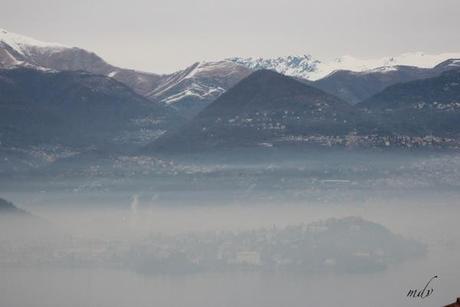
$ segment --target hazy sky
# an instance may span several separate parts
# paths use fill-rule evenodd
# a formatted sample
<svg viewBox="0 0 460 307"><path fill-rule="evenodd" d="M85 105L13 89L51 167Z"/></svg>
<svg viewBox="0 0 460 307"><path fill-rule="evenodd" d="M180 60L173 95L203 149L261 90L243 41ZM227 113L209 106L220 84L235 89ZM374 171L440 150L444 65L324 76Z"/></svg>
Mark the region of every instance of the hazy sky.
<svg viewBox="0 0 460 307"><path fill-rule="evenodd" d="M286 0L282 1L270 0L131 0L127 1L109 0L0 0L0 26L10 31L28 35L46 41L53 41L94 51L113 64L155 72L169 72L189 65L195 61L219 59L234 56L278 56L307 53L321 59L328 59L348 54L360 57L378 57L411 51L438 52L460 52L460 0Z"/></svg>

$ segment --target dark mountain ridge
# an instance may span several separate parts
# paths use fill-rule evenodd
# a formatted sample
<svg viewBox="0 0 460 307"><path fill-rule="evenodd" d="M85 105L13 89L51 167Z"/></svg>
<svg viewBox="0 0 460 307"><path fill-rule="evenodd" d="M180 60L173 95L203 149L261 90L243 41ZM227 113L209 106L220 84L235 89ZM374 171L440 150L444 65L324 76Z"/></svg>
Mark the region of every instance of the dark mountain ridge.
<svg viewBox="0 0 460 307"><path fill-rule="evenodd" d="M343 70L339 70L324 78L312 83L312 85L343 99L353 105L356 104L393 84L410 81L417 79L430 77L433 73L431 69L427 69L408 66L397 66L385 71L384 69L364 72L355 72Z"/></svg>
<svg viewBox="0 0 460 307"><path fill-rule="evenodd" d="M437 77L397 84L390 87L357 105L362 109L369 113L379 114L381 119L385 120L384 124L398 130L410 131L413 135L419 135L430 134L438 136L451 137L457 137L460 133L460 70L452 70L443 73Z"/></svg>
<svg viewBox="0 0 460 307"><path fill-rule="evenodd" d="M311 85L319 88L348 102L353 105L363 101L380 92L389 86L400 83L403 83L416 80L436 77L446 71L453 70L460 68L460 60L452 59L443 62L432 68L421 68L413 66L406 66L402 65L398 66L384 67L372 70L361 72L356 72L344 70L337 71L324 78L311 83Z"/></svg>
<svg viewBox="0 0 460 307"><path fill-rule="evenodd" d="M44 144L95 145L115 143L114 139L127 132L137 133L141 128L150 129L162 129L160 121L175 116L175 112L169 108L157 103L150 101L135 93L127 86L111 78L80 71L53 72L22 68L9 70L0 70L0 128L2 144L23 145Z"/></svg>

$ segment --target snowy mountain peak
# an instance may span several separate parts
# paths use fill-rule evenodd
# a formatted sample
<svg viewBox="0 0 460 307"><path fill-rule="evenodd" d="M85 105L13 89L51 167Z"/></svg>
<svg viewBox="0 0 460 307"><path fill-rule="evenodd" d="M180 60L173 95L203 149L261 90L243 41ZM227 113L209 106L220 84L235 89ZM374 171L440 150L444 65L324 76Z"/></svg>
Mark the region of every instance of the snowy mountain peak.
<svg viewBox="0 0 460 307"><path fill-rule="evenodd" d="M431 68L444 61L450 59L460 59L460 53L427 54L422 52L415 52L411 53L406 53L396 56L379 58L361 59L347 55L328 61L324 61L315 59L309 55L280 57L271 59L269 58L230 58L229 60L254 70L263 69L270 69L286 75L305 79L313 81L321 79L338 70L347 70L355 72L376 71L391 71L402 65L409 66L414 66L422 68Z"/></svg>
<svg viewBox="0 0 460 307"><path fill-rule="evenodd" d="M27 54L30 48L51 49L60 49L58 50L69 48L61 44L44 42L25 36L10 32L4 29L0 29L0 43L6 44L16 52L22 55Z"/></svg>
<svg viewBox="0 0 460 307"><path fill-rule="evenodd" d="M190 70L188 73L187 78L202 77L202 76L211 77L225 77L225 75L230 75L240 70L241 70L241 65L237 65L233 62L228 60L222 60L220 61L212 61L208 62L204 61L202 62L198 62L194 64L189 68Z"/></svg>
<svg viewBox="0 0 460 307"><path fill-rule="evenodd" d="M194 114L206 105L252 72L253 71L244 66L227 60L208 62L197 62L185 69L168 76L153 90L146 96L160 101L168 105L175 105L176 107L187 106L189 114ZM190 104L193 100L195 103Z"/></svg>
<svg viewBox="0 0 460 307"><path fill-rule="evenodd" d="M317 70L317 66L320 62L309 55L291 56L280 57L274 58L254 58L250 57L246 58L242 58L236 57L228 59L228 60L233 62L247 67L253 70L264 69L268 69L276 71L285 75L298 77L308 79L311 73Z"/></svg>

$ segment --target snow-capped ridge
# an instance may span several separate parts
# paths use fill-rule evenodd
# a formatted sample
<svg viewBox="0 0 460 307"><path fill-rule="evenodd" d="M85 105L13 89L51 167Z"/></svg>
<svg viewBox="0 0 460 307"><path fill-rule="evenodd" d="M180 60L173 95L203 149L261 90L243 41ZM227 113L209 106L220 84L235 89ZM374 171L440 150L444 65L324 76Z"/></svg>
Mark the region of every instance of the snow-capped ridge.
<svg viewBox="0 0 460 307"><path fill-rule="evenodd" d="M60 50L70 48L66 46L58 43L53 43L40 41L35 39L8 31L4 29L0 29L0 42L5 44L12 48L13 50L22 55L26 55L30 48L37 48L56 49Z"/></svg>
<svg viewBox="0 0 460 307"><path fill-rule="evenodd" d="M248 75L253 71L244 66L227 60L220 61L202 62L197 62L181 71L172 74L162 81L160 85L147 94L147 97L153 98L162 102L168 105L178 105L192 101L201 101L195 105L195 112L218 97L227 90Z"/></svg>
<svg viewBox="0 0 460 307"><path fill-rule="evenodd" d="M320 60L316 59L309 55L291 56L272 58L242 58L236 57L227 59L254 70L263 69L270 69L289 76L301 78L314 81L324 78L337 71L344 70L355 72L387 72L396 70L398 66L412 66L422 68L432 68L438 64L449 59L460 59L460 53L427 54L422 52L414 52L410 53L404 53L400 55L380 58L374 58L362 59L347 55L328 61Z"/></svg>
<svg viewBox="0 0 460 307"><path fill-rule="evenodd" d="M253 70L265 69L274 70L285 75L307 79L311 73L317 70L317 65L321 63L310 55L305 54L303 55L295 56L291 55L283 57L271 58L260 58L262 57L254 58L250 57L246 58L241 58L237 57L226 59L233 62L247 67Z"/></svg>

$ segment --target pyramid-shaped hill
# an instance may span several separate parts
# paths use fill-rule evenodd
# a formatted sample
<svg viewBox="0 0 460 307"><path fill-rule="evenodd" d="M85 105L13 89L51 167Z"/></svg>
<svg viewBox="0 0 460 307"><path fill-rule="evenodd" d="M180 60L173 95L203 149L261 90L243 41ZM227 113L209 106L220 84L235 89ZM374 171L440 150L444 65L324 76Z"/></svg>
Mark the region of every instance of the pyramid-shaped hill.
<svg viewBox="0 0 460 307"><path fill-rule="evenodd" d="M225 93L193 119L190 123L177 131L165 135L149 147L153 150L168 151L193 151L214 148L233 148L243 146L269 146L281 144L289 139L311 136L342 136L363 131L367 133L372 126L360 111L336 97L291 78L269 70L260 70L247 77Z"/></svg>

